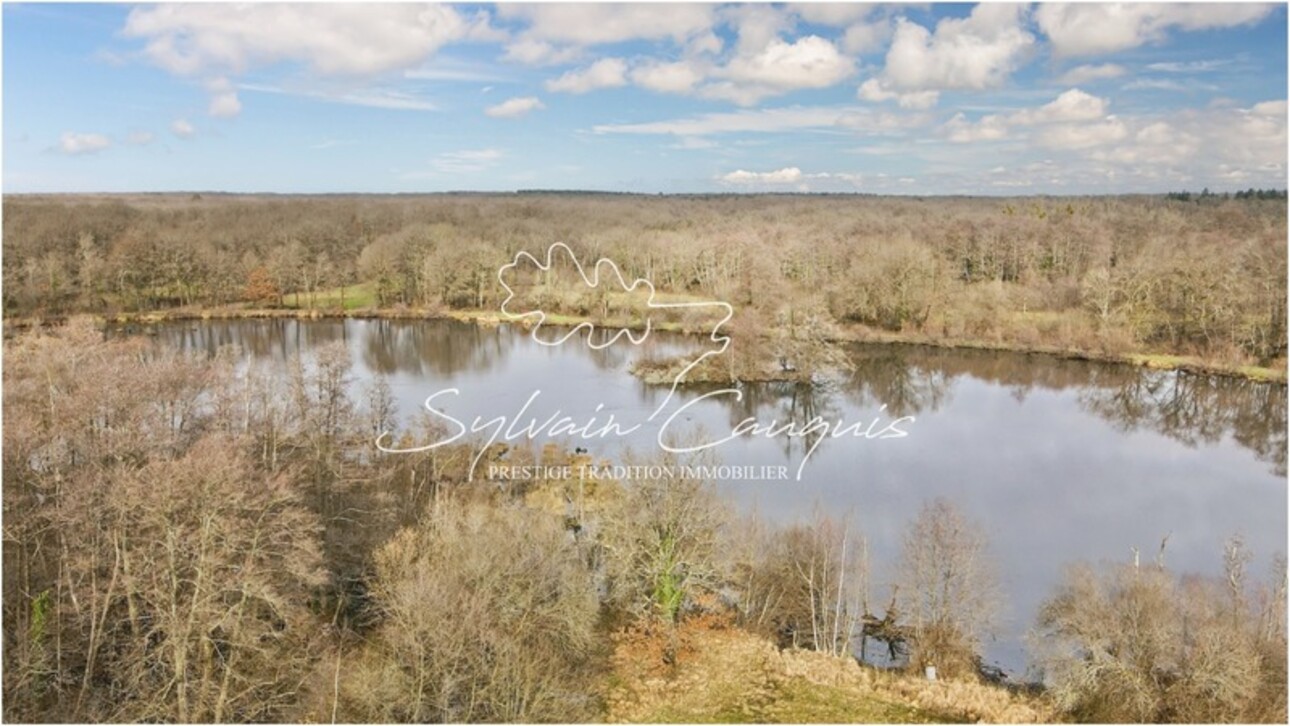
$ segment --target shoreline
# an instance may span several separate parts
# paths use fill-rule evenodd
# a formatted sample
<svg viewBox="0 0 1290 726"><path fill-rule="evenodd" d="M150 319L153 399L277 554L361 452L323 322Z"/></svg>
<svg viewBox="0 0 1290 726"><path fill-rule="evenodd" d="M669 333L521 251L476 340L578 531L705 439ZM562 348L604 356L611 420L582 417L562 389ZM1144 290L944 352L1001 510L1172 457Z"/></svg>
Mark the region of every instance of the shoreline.
<svg viewBox="0 0 1290 726"><path fill-rule="evenodd" d="M1287 369L1222 363L1192 356L1163 353L1116 353L1040 344L1026 345L997 341L941 338L915 333L897 333L850 326L831 342L936 347L946 349L979 350L1044 356L1161 370L1180 371L1286 385ZM275 308L214 308L194 310L178 308L173 310L119 314L77 313L47 317L4 317L4 330L27 328L47 322L57 322L84 314L106 324L124 325L135 324L146 325L190 321L275 319L316 320L360 319L375 320L449 320L491 327L503 324L525 324L522 320L508 319L496 311L405 308L317 309ZM583 323L636 330L643 329L639 322L628 320L598 320L585 316L548 314L547 323L572 326ZM702 335L711 332L703 328L697 329L678 324L654 325L656 331Z"/></svg>

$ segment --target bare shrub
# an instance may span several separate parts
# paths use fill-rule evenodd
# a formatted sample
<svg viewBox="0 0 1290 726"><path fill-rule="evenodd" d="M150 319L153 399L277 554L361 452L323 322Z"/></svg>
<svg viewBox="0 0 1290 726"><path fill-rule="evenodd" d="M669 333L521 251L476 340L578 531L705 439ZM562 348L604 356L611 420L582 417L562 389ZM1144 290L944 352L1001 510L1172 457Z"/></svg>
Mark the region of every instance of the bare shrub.
<svg viewBox="0 0 1290 726"><path fill-rule="evenodd" d="M804 647L840 656L849 656L865 610L863 595L867 574L866 541L854 532L846 520L836 520L818 511L811 521L765 532L755 525L739 529L738 539L748 544L731 568L735 574L733 582L740 592L739 609L742 622L751 630L762 633L775 640L780 647Z"/></svg>
<svg viewBox="0 0 1290 726"><path fill-rule="evenodd" d="M1249 559L1238 540L1228 544L1225 581L1176 576L1159 563L1153 566L1121 565L1099 572L1085 565L1071 568L1056 594L1046 602L1040 613L1037 648L1051 693L1059 707L1080 720L1151 722L1207 722L1230 721L1283 722L1286 714L1286 642L1283 628L1265 629L1267 622L1284 622L1284 569L1271 588L1259 588L1259 606L1251 606L1243 568Z"/></svg>
<svg viewBox="0 0 1290 726"><path fill-rule="evenodd" d="M399 722L526 721L562 721L588 718L596 706L588 678L595 664L598 603L594 581L581 553L555 516L533 510L446 501L419 524L404 530L378 552L372 594L384 618L367 646L344 656L346 677L338 687L335 704L315 695L314 700L335 708L343 720ZM328 666L326 684L332 685Z"/></svg>

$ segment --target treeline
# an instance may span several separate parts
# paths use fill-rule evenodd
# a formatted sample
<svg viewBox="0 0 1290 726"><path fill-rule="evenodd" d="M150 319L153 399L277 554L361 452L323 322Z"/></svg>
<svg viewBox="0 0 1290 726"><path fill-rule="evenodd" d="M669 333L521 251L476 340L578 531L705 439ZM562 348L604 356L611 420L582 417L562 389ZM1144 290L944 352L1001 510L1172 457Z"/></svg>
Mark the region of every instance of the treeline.
<svg viewBox="0 0 1290 726"><path fill-rule="evenodd" d="M677 625L716 617L781 645L847 657L858 648L954 678L979 678L982 650L1003 600L986 532L946 500L930 501L907 527L891 583L872 577L866 537L835 516L779 528L731 515L705 481L681 478L633 481L629 488L602 482L539 482L498 488L465 481L471 451L445 448L393 456L378 455L370 442L393 423L393 398L383 380L355 390L345 349L328 345L313 358L238 372L232 355L188 356L140 339L109 339L81 320L63 327L27 332L6 343L4 374L4 717L16 721L535 721L598 720L616 632L630 632L664 668L688 657ZM1222 580L1173 575L1161 562L1137 562L1120 569L1075 569L1042 611L1037 646L1055 704L1071 717L1117 720L1284 721L1286 714L1285 566L1280 561L1267 581L1250 575L1250 553L1234 538L1223 554ZM577 457L549 446L542 450L493 448L489 460L555 466ZM413 424L405 443L437 436L428 417Z"/></svg>
<svg viewBox="0 0 1290 726"><path fill-rule="evenodd" d="M1287 191L1274 189L1259 189L1251 188L1231 193L1227 192L1215 193L1206 188L1197 194L1188 191L1176 192L1171 192L1165 195L1167 199L1179 201L1195 201L1199 203L1203 201L1232 199L1243 200L1287 200Z"/></svg>
<svg viewBox="0 0 1290 726"><path fill-rule="evenodd" d="M4 308L7 315L59 315L72 311L147 311L179 306L311 307L328 310L359 306L435 309L496 308L503 295L496 272L521 249L540 255L555 241L567 241L585 262L609 256L631 277L644 277L666 293L731 302L740 311L735 327L746 334L807 324L860 326L936 340L1058 346L1089 351L1197 354L1225 363L1274 363L1286 357L1286 207L1258 191L1239 200L1210 195L1203 204L1162 197L1031 198L1004 199L771 196L662 197L558 194L290 198L150 196L126 197L7 197L4 202ZM568 313L600 314L582 300L556 300Z"/></svg>

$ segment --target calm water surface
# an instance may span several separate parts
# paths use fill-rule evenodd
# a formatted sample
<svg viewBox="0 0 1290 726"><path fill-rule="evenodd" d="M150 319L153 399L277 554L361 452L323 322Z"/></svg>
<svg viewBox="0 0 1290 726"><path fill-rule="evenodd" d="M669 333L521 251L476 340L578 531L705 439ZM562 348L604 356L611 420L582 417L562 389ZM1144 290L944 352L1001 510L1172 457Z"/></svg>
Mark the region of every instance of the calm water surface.
<svg viewBox="0 0 1290 726"><path fill-rule="evenodd" d="M855 346L852 351L856 369L849 379L813 395L775 383L746 387L743 403L720 397L694 402L677 422L723 436L748 415L765 422L818 415L851 423L913 415L906 438L825 440L793 480L803 455L803 441L746 437L715 448L722 464L789 465L789 481L722 482L719 489L742 509L782 523L810 517L816 508L847 515L868 538L874 571L873 600L885 600L903 529L931 497L946 497L987 527L1008 604L988 657L1015 673L1025 669L1024 634L1067 563L1128 559L1134 546L1150 558L1168 534L1167 560L1175 569L1218 574L1223 539L1239 531L1259 557L1254 566L1265 577L1273 554L1284 551L1287 532L1286 441L1286 387L1021 354L932 349L912 346ZM459 388L460 396L436 399L436 407L461 420L514 415L536 389L542 392L521 421L544 420L558 409L576 420L613 415L621 422L642 423L662 402L668 388L645 385L627 371L635 357L670 355L695 348L699 341L656 334L643 346L618 345L597 352L579 340L556 348L538 345L519 327L483 328L445 321L325 321L259 320L166 325L159 329L158 340L189 350L210 352L234 344L250 359L281 360L341 340L352 355L356 387L379 375L388 379L404 416L419 410L428 395L445 388ZM623 441L570 439L562 441L608 459L622 454ZM640 454L655 451L658 424L648 424L625 442ZM705 392L684 389L668 404L669 411Z"/></svg>

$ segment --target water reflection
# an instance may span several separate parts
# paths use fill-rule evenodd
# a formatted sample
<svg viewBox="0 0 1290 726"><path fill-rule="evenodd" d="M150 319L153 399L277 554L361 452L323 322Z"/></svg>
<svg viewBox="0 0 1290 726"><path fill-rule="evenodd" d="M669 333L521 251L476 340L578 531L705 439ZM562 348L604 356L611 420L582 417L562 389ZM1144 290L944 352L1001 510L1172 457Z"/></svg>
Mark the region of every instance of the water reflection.
<svg viewBox="0 0 1290 726"><path fill-rule="evenodd" d="M890 419L935 412L947 403L957 379L966 378L1001 385L1020 403L1037 390L1076 390L1079 406L1125 432L1144 430L1162 434L1189 447L1216 443L1228 435L1283 477L1287 471L1286 386L1223 377L1144 369L1035 355L899 345L853 345L849 350L855 369L837 381L813 387L789 383L741 384L741 396L712 397L726 408L726 420L731 428L748 418L779 421L839 420L847 407L883 411ZM358 361L368 374L449 380L468 373L475 377L486 375L510 356L580 356L600 371L622 373L639 357L656 359L700 350L703 341L655 332L644 344L601 347L615 332L597 329L557 349L540 347L518 326L487 327L449 321L267 319L173 324L158 327L159 337L172 346L214 354L220 347L235 346L256 359L285 360L335 340L356 342ZM641 404L657 407L666 395L666 386L632 385ZM786 438L780 441L785 457L797 456L810 441ZM683 392L682 401L718 388L712 386L693 386Z"/></svg>
<svg viewBox="0 0 1290 726"><path fill-rule="evenodd" d="M990 530L1014 618L990 647L990 658L1015 671L1024 667L1023 635L1066 562L1126 557L1132 547L1149 548L1170 532L1170 563L1182 570L1217 574L1222 540L1238 530L1263 558L1283 549L1286 530L1286 386L1030 355L892 345L852 346L853 372L822 388L776 383L740 386L741 394L695 399L721 387L683 387L668 407L687 405L680 429L701 429L720 439L744 420L805 422L814 417L864 426L876 418L918 417L907 438L891 440L825 439L809 459L801 481L717 483L720 490L739 505L784 523L809 516L818 505L836 513L853 512L876 564L896 561L904 527L928 498L948 497ZM350 349L357 387L378 375L388 379L404 421L411 421L429 394L453 387L442 408L463 421L511 415L538 388L542 396L525 415L541 421L556 411L584 420L592 412L642 426L628 441L560 440L559 446L586 447L597 460L618 460L626 446L651 452L661 426L646 421L669 394L666 386L647 386L627 371L636 360L694 352L703 341L656 333L642 346L619 345L595 351L584 336L557 348L541 346L519 327L485 328L447 321L326 321L258 320L163 326L155 331L158 342L212 355L220 346L237 345L252 358L281 361L338 340ZM724 464L798 466L814 442L801 437L741 437L719 447ZM876 570L873 597L886 598L885 574ZM593 330L591 341L604 341L611 333Z"/></svg>
<svg viewBox="0 0 1290 726"><path fill-rule="evenodd" d="M915 416L925 411L935 411L943 404L949 393L952 376L938 361L927 359L928 353L926 349L897 346L855 346L850 353L854 369L847 379L844 388L850 400L861 406L871 405L875 401L882 405L894 416Z"/></svg>
<svg viewBox="0 0 1290 726"><path fill-rule="evenodd" d="M222 347L235 347L258 359L286 360L309 350L347 337L348 322L337 320L300 321L292 319L264 319L260 320L215 320L166 324L158 326L129 325L108 333L156 333L164 341L185 350L200 351L212 355Z"/></svg>
<svg viewBox="0 0 1290 726"><path fill-rule="evenodd" d="M803 424L817 418L832 422L842 420L846 415L839 396L840 384L835 381L828 381L820 385L813 386L794 382L771 382L752 384L739 384L736 389L740 395L714 396L707 400L718 402L724 407L726 427L731 431L750 418L764 425L783 425L792 422ZM780 436L772 438L785 460L790 461L797 460L811 450L824 435L822 431L803 437ZM691 387L687 393L727 390L729 386L704 385Z"/></svg>
<svg viewBox="0 0 1290 726"><path fill-rule="evenodd" d="M955 379L966 378L993 383L1007 389L1015 400L1023 403L1035 390L1076 390L1081 407L1124 431L1147 430L1164 435L1190 447L1218 442L1228 435L1263 461L1280 477L1287 474L1287 387L1227 377L1153 370L1034 355L897 345L856 345L850 350L854 370L840 380L813 387L787 383L743 385L744 398L724 397L718 399L727 405L732 426L747 418L807 421L816 415L834 421L843 413L837 400L840 395L855 408L872 409L883 407L889 417L917 416L940 409L949 400Z"/></svg>
<svg viewBox="0 0 1290 726"><path fill-rule="evenodd" d="M1228 434L1262 460L1269 463L1278 475L1286 475L1287 440L1286 435L1286 387L1181 372L1176 374L1152 371L1124 377L1119 386L1100 388L1086 388L1080 399L1088 409L1113 422L1123 430L1146 429L1161 433L1190 447L1218 442Z"/></svg>
<svg viewBox="0 0 1290 726"><path fill-rule="evenodd" d="M438 325L409 324L405 321L373 320L362 322L358 330L363 365L370 371L387 376L399 373L421 376L429 375L449 377L465 371L488 372L515 344L514 336L500 329L446 321Z"/></svg>

